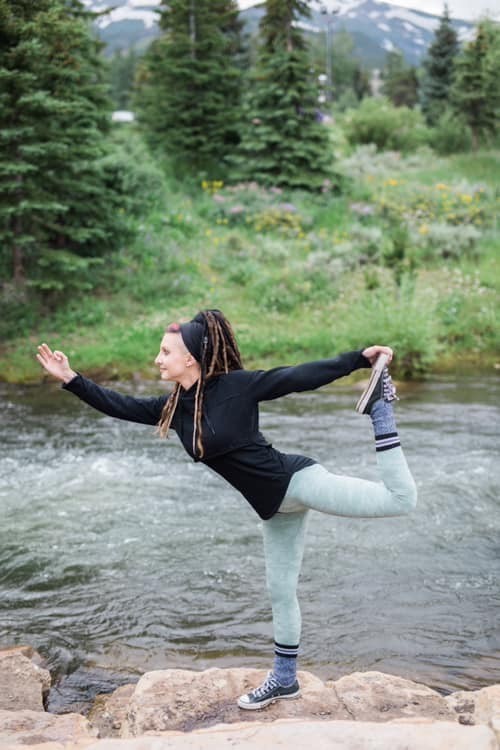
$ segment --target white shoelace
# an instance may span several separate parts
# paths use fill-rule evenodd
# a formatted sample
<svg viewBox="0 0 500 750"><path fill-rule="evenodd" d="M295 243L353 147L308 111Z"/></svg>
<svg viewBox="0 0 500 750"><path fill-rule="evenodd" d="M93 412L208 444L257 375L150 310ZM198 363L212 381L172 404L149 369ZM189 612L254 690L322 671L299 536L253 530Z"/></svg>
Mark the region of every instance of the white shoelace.
<svg viewBox="0 0 500 750"><path fill-rule="evenodd" d="M384 368L383 375L383 397L386 402L391 402L399 399L396 392L396 388L393 383L387 368Z"/></svg>
<svg viewBox="0 0 500 750"><path fill-rule="evenodd" d="M268 692L280 686L280 684L271 671L267 677L263 684L252 691L253 696L257 698L261 698Z"/></svg>

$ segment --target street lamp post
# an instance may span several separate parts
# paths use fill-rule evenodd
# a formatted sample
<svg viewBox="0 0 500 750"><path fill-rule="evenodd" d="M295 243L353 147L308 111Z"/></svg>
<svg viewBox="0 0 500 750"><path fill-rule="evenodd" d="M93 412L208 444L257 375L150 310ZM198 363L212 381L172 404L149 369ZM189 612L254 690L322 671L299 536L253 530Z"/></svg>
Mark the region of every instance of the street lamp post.
<svg viewBox="0 0 500 750"><path fill-rule="evenodd" d="M326 68L327 83L326 90L326 97L330 103L333 99L333 79L332 56L332 32L333 17L339 13L340 8L334 8L329 11L325 5L321 5L320 11L326 18L325 36Z"/></svg>

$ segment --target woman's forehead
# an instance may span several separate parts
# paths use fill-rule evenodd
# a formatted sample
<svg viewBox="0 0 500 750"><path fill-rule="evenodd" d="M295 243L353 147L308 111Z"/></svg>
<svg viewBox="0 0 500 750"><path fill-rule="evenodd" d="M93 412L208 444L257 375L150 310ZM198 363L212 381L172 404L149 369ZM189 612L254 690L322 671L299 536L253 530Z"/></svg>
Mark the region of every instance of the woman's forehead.
<svg viewBox="0 0 500 750"><path fill-rule="evenodd" d="M166 332L163 337L161 342L161 346L170 349L174 349L178 348L184 350L185 346L180 333Z"/></svg>

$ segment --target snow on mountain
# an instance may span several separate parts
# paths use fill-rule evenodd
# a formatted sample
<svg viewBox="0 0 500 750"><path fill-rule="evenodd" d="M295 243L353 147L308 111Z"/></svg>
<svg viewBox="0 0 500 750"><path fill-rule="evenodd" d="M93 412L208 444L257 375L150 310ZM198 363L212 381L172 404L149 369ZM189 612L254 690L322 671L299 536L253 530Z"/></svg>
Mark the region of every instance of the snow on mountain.
<svg viewBox="0 0 500 750"><path fill-rule="evenodd" d="M420 63L432 38L439 21L438 17L431 14L405 8L383 0L310 0L311 18L303 20L300 25L308 34L325 34L328 28L333 34L333 44L337 32L344 30L351 34L354 41L354 53L369 67L379 67L383 64L387 51L400 50L409 63L416 65ZM99 34L106 43L108 54L119 48L126 49L132 47L144 48L157 35L158 7L162 0L83 0L84 5L90 9L99 12L110 9L110 13L100 16L95 22ZM241 14L249 29L254 31L264 11L263 2L252 2L240 0L240 5L246 8ZM453 22L461 40L470 39L474 25L463 20Z"/></svg>

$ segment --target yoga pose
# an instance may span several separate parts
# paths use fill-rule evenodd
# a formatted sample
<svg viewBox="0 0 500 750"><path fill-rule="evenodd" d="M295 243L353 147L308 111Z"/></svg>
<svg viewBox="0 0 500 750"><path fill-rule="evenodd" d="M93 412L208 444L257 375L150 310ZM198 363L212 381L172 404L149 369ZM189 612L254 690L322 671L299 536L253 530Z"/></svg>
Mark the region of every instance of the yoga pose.
<svg viewBox="0 0 500 750"><path fill-rule="evenodd" d="M173 323L166 329L155 363L159 368L161 379L175 383L172 394L148 398L125 396L100 386L71 369L68 359L63 352L50 350L46 343L39 346L37 357L43 367L63 383L63 387L96 409L112 417L156 426L161 437L167 437L170 427L176 432L188 454L218 473L243 495L262 519L267 583L271 599L275 647L273 667L263 684L238 699L241 709L260 709L279 699L296 698L300 692L296 671L302 619L296 593L303 553L306 522L310 509L333 515L368 518L405 515L416 506L416 489L400 445L392 408L396 394L386 366L393 359L390 347L376 345L327 359L289 367L252 371L244 369L236 340L228 321L219 310L203 310L188 323ZM376 454L381 483L333 474L312 459L304 456L281 453L270 445L259 430L258 403L291 393L315 389L359 369L372 367L370 380L356 407L357 411L370 416L374 429Z"/></svg>

